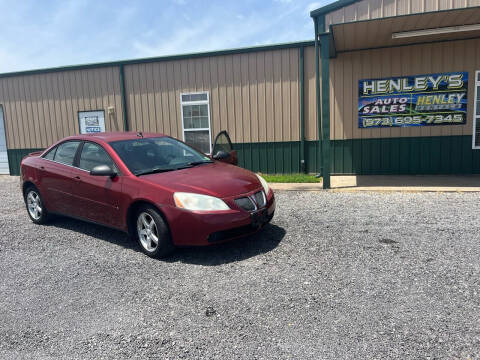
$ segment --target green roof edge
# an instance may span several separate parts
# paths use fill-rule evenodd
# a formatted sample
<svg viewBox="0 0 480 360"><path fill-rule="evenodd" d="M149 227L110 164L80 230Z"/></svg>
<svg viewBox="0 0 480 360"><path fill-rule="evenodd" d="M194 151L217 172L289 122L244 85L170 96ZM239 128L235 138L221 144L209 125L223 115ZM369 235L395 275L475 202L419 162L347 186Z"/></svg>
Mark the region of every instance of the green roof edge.
<svg viewBox="0 0 480 360"><path fill-rule="evenodd" d="M340 8L345 7L354 3L361 1L362 0L339 0L335 2L322 7L317 9L310 12L310 16L313 17L317 17L331 12L339 9Z"/></svg>
<svg viewBox="0 0 480 360"><path fill-rule="evenodd" d="M312 40L303 41L283 43L236 48L212 51L190 53L144 58L122 60L105 62L82 64L30 70L18 71L14 72L0 73L0 78L48 73L98 68L125 65L148 63L167 61L197 58L216 56L238 54L274 50L310 46L314 46L315 42Z"/></svg>

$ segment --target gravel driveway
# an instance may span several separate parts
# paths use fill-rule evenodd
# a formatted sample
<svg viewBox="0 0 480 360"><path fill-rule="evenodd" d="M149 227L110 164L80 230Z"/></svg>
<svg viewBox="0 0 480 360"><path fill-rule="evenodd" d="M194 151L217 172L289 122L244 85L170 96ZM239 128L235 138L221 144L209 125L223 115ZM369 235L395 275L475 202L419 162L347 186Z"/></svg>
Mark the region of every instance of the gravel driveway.
<svg viewBox="0 0 480 360"><path fill-rule="evenodd" d="M437 194L294 192L277 193L278 210L272 224L254 237L215 247L179 249L169 261L153 260L144 255L120 232L60 217L47 226L36 226L29 220L20 195L16 178L3 178L0 184L0 359L129 359L161 358L170 359L359 359L478 358L480 351L480 194Z"/></svg>

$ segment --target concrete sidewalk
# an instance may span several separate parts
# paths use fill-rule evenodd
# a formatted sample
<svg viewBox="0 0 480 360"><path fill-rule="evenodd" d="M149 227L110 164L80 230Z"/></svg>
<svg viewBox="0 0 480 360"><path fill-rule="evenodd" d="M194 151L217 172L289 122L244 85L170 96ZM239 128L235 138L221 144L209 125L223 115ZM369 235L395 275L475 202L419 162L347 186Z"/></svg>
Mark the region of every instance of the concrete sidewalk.
<svg viewBox="0 0 480 360"><path fill-rule="evenodd" d="M480 192L480 175L458 176L445 176L441 175L435 176L392 176L377 175L373 176L331 176L331 191L355 192L362 191L395 192ZM323 191L322 183L270 183L271 188L275 191ZM19 182L19 176L0 175L0 183L5 182Z"/></svg>
<svg viewBox="0 0 480 360"><path fill-rule="evenodd" d="M397 192L480 192L480 175L452 176L446 175L426 176L420 175L416 176L404 175L393 176L381 175L374 175L370 176L331 176L331 191L355 192L362 191ZM323 190L321 183L297 183L293 184L281 183L271 183L272 190L281 191L318 191Z"/></svg>

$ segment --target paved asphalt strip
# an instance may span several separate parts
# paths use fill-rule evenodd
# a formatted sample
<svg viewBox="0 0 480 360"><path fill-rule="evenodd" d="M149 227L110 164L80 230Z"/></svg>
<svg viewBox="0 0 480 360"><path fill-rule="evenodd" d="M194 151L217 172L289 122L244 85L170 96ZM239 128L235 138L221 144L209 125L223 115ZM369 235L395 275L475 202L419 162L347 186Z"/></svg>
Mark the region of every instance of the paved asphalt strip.
<svg viewBox="0 0 480 360"><path fill-rule="evenodd" d="M35 226L28 218L16 179L2 181L0 187L0 359L377 359L476 359L480 351L480 193L403 193L279 192L276 218L263 231L249 238L213 247L180 249L168 260L156 260L146 257L123 233L65 218L57 218L47 226Z"/></svg>

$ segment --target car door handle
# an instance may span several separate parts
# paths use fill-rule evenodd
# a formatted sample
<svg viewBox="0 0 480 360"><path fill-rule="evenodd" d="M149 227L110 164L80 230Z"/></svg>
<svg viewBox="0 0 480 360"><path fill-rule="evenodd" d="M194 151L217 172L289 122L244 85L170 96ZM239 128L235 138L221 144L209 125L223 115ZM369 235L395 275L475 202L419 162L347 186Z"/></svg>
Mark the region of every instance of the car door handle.
<svg viewBox="0 0 480 360"><path fill-rule="evenodd" d="M81 180L80 176L76 176L72 178L76 181L80 181Z"/></svg>

